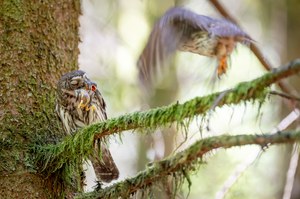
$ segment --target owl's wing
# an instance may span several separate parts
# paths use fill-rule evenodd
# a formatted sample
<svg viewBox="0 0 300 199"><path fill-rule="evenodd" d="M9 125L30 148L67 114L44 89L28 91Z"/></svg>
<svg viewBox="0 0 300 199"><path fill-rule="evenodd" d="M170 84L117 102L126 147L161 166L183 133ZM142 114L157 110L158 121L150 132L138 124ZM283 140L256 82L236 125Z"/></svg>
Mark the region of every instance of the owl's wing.
<svg viewBox="0 0 300 199"><path fill-rule="evenodd" d="M186 31L192 31L190 32L202 30L213 36L221 37L238 36L245 37L245 40L252 40L249 35L242 30L242 29L232 22L225 19L219 19L213 18L206 16L197 14L189 10L182 8L173 8L166 12L165 16L166 20L163 23L168 23L172 22L176 25L177 24L184 24L180 26L180 28L185 30Z"/></svg>
<svg viewBox="0 0 300 199"><path fill-rule="evenodd" d="M219 37L236 36L240 36L251 40L249 36L242 30L237 26L229 21L222 19L216 19L209 17L197 14L189 10L180 7L176 7L167 11L163 17L156 23L149 37L148 41L139 58L137 64L139 72L139 77L142 83L146 84L150 83L153 75L155 75L160 67L166 65L167 62L171 55L173 55L182 40L188 35L196 31L206 31L210 35Z"/></svg>
<svg viewBox="0 0 300 199"><path fill-rule="evenodd" d="M98 139L96 139L94 145L94 152L91 158L90 159L92 163L98 180L101 179L101 181L105 182L109 182L113 180L118 178L119 174L119 171L116 165L106 144L104 140ZM97 90L96 89L93 103L96 104L96 113L98 116L98 121L97 122L103 121L107 119L106 109L106 105L104 100L99 90Z"/></svg>
<svg viewBox="0 0 300 199"><path fill-rule="evenodd" d="M98 121L95 122L99 122L107 119L106 108L106 104L99 90L97 89L94 94L94 98L92 99L94 104L96 105L96 114L98 114Z"/></svg>

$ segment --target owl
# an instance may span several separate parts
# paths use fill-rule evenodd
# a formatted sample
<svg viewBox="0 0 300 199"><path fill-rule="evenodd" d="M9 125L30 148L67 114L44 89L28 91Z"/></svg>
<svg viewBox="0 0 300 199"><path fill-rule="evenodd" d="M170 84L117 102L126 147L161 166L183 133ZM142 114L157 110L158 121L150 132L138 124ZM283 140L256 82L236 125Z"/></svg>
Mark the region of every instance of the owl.
<svg viewBox="0 0 300 199"><path fill-rule="evenodd" d="M97 87L97 84L93 82L87 77L86 73L80 70L67 73L60 78L57 85L57 89L56 112L60 119L65 132L68 136L74 134L79 129L94 123L103 121L107 119L106 110L105 111L106 106L105 102L100 92ZM98 180L105 182L109 182L119 177L119 171L105 143L98 139L94 143L95 152L101 150L101 155L97 157L96 156L90 157L93 166Z"/></svg>
<svg viewBox="0 0 300 199"><path fill-rule="evenodd" d="M217 58L218 63L217 70L217 75L218 77L225 73L227 69L227 59L235 48L237 42L246 43L250 43L252 40L243 30L231 22L224 19L217 19L197 14L191 11L181 7L174 7L167 11L155 25L151 33L147 43L138 60L137 64L139 71L139 76L143 83L149 82L160 66L164 66L170 57L177 50L194 53L205 56Z"/></svg>

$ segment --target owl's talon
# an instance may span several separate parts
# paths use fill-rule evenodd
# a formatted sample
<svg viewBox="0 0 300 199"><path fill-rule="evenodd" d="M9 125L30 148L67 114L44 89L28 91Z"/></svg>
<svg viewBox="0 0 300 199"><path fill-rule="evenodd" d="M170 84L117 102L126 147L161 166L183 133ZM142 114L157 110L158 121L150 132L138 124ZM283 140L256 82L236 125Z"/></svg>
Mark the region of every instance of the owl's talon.
<svg viewBox="0 0 300 199"><path fill-rule="evenodd" d="M217 73L218 77L219 77L225 73L226 73L228 67L227 62L227 57L226 56L222 57L219 61L219 64L217 69Z"/></svg>
<svg viewBox="0 0 300 199"><path fill-rule="evenodd" d="M80 109L80 108L84 108L86 106L83 104L83 100L81 100L77 108Z"/></svg>
<svg viewBox="0 0 300 199"><path fill-rule="evenodd" d="M88 106L88 101L87 103L83 103L83 100L81 100L78 106L79 110L81 108L86 108L87 110Z"/></svg>
<svg viewBox="0 0 300 199"><path fill-rule="evenodd" d="M86 108L86 111L92 110L93 111L97 110L96 109L95 105L90 105L92 106L86 106L85 110Z"/></svg>
<svg viewBox="0 0 300 199"><path fill-rule="evenodd" d="M83 108L87 108L89 103L90 103L90 97L88 93L86 92L81 91L79 94L80 99L81 99L79 104L78 105L77 109L78 107L78 109Z"/></svg>

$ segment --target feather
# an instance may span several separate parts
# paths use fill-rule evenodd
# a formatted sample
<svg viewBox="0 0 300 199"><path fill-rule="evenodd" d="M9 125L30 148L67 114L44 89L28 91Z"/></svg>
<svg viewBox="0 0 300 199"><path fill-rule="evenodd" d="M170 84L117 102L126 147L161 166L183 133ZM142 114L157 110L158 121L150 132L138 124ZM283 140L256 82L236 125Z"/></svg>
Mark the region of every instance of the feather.
<svg viewBox="0 0 300 199"><path fill-rule="evenodd" d="M233 38L231 46L229 47L235 47L235 42L250 42L253 40L245 32L236 25L229 21L224 19L216 19L206 16L197 14L184 8L176 7L168 10L154 26L147 43L140 56L137 62L137 66L139 71L139 77L142 83L147 86L152 82L153 76L156 76L159 69L161 67L167 66L169 60L175 52L177 50L186 51L206 56L223 58L223 54L219 56L217 50L219 39Z"/></svg>
<svg viewBox="0 0 300 199"><path fill-rule="evenodd" d="M96 84L89 79L83 71L77 70L68 73L62 76L57 85L57 89L56 112L60 119L67 135L74 134L79 129L94 123L103 121L107 119L105 102L99 90L89 90L90 86L88 85L93 85L93 89L96 89ZM90 159L93 165L98 180L102 180L104 182L109 182L119 177L119 171L105 143L96 139L94 147L94 152Z"/></svg>

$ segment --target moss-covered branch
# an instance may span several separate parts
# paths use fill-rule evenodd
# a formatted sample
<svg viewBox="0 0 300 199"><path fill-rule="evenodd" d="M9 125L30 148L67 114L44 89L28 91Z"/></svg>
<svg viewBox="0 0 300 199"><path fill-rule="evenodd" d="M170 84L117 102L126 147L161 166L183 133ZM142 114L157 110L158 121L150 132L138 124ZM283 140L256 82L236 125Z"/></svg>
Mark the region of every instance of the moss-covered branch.
<svg viewBox="0 0 300 199"><path fill-rule="evenodd" d="M216 101L218 101L218 106L237 104L242 101L261 100L265 99L267 92L265 92L267 87L276 82L282 79L292 75L300 71L300 59L297 59L286 65L272 71L252 81L239 83L235 88L221 92L219 92L203 97L197 97L182 104L177 103L169 106L161 107L142 112L136 112L108 120L105 122L93 125L85 129L82 133L90 133L94 134L96 138L100 138L103 136L127 130L149 127L147 128L153 128L177 121L181 121L186 118L194 117L195 115L202 114L209 110L213 106ZM218 98L222 95L221 99Z"/></svg>
<svg viewBox="0 0 300 199"><path fill-rule="evenodd" d="M105 199L114 198L127 198L136 192L140 189L144 188L169 175L174 176L174 173L184 176L186 172L194 168L199 160L201 160L202 156L208 152L218 148L229 148L235 146L240 146L254 144L262 146L269 144L287 143L300 142L300 131L297 132L281 132L276 134L262 135L238 135L234 136L226 135L207 138L198 141L185 150L163 160L154 163L144 171L141 172L136 176L114 184L104 189L81 195L77 198L107 198Z"/></svg>
<svg viewBox="0 0 300 199"><path fill-rule="evenodd" d="M36 161L41 169L49 174L59 171L65 166L78 163L84 158L89 157L92 152L93 141L95 137L99 138L111 134L126 130L141 128L154 128L158 126L162 126L174 122L180 122L187 118L191 118L198 114L202 114L211 109L217 100L218 102L218 106L228 105L253 100L259 100L263 101L267 95L267 91L266 88L275 82L296 73L300 71L300 58L284 66L266 74L252 81L240 83L235 88L222 92L215 93L207 96L195 98L182 104L177 103L169 106L157 108L142 112L137 112L111 119L101 123L95 124L81 130L73 136L69 136L60 143L56 145L36 146L33 149L33 153L37 156ZM222 94L222 98L218 97Z"/></svg>

